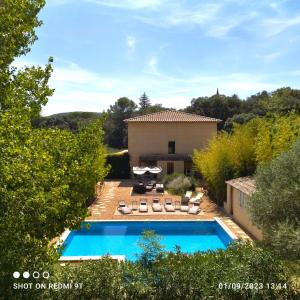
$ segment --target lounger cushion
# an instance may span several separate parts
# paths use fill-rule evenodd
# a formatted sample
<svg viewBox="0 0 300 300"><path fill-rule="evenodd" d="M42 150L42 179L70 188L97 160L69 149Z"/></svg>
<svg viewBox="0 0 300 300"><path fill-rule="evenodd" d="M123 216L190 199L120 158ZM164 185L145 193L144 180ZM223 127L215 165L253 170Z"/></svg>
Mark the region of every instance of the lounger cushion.
<svg viewBox="0 0 300 300"><path fill-rule="evenodd" d="M187 212L189 211L189 206L185 205L181 205L180 210L180 211Z"/></svg>
<svg viewBox="0 0 300 300"><path fill-rule="evenodd" d="M156 212L161 212L162 211L162 207L160 203L153 203L152 206L153 211Z"/></svg>
<svg viewBox="0 0 300 300"><path fill-rule="evenodd" d="M165 206L165 210L168 212L174 212L175 210L174 206L170 204L166 204Z"/></svg>
<svg viewBox="0 0 300 300"><path fill-rule="evenodd" d="M191 214L198 214L200 211L199 206L194 206L190 208L189 207L188 213Z"/></svg>
<svg viewBox="0 0 300 300"><path fill-rule="evenodd" d="M121 213L126 214L130 214L132 212L131 208L130 208L126 206L127 207L121 207L120 209Z"/></svg>
<svg viewBox="0 0 300 300"><path fill-rule="evenodd" d="M139 207L139 211L142 212L147 212L148 210L148 206L146 205L140 205Z"/></svg>

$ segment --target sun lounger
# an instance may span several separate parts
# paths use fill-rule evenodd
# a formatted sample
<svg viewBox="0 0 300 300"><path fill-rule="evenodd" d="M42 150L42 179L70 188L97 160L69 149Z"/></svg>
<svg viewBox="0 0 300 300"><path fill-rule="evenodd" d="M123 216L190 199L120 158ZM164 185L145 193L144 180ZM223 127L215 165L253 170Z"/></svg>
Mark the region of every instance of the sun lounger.
<svg viewBox="0 0 300 300"><path fill-rule="evenodd" d="M175 210L175 208L173 204L172 199L165 199L165 203L164 207L165 205L165 210L168 212L174 212Z"/></svg>
<svg viewBox="0 0 300 300"><path fill-rule="evenodd" d="M153 212L161 212L162 210L162 205L160 204L160 200L158 198L154 198L152 202L152 208Z"/></svg>
<svg viewBox="0 0 300 300"><path fill-rule="evenodd" d="M140 201L139 212L148 212L148 208L147 199L141 199Z"/></svg>
<svg viewBox="0 0 300 300"><path fill-rule="evenodd" d="M188 191L185 193L185 197L190 199L192 195L192 191Z"/></svg>
<svg viewBox="0 0 300 300"><path fill-rule="evenodd" d="M194 204L190 209L189 207L188 213L191 214L198 214L200 211L199 203L194 203Z"/></svg>
<svg viewBox="0 0 300 300"><path fill-rule="evenodd" d="M195 195L197 196L191 198L189 201L191 203L200 203L204 195L204 193L200 192Z"/></svg>
<svg viewBox="0 0 300 300"><path fill-rule="evenodd" d="M126 203L124 201L120 201L119 204L118 209L121 213L125 214L129 214L132 213L132 209L128 207Z"/></svg>
<svg viewBox="0 0 300 300"><path fill-rule="evenodd" d="M187 204L182 204L180 207L180 211L184 212L188 212L189 210L189 205Z"/></svg>

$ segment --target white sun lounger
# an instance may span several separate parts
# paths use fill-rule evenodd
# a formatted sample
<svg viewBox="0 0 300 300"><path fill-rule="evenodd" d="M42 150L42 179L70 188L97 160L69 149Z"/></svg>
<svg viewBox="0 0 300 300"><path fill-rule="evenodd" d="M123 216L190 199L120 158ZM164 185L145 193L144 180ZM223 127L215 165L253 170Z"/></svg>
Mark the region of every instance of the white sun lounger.
<svg viewBox="0 0 300 300"><path fill-rule="evenodd" d="M139 212L148 212L148 208L147 199L141 199L140 201Z"/></svg>
<svg viewBox="0 0 300 300"><path fill-rule="evenodd" d="M165 199L165 206L164 204L166 212L173 212L175 211L175 207L173 205L172 199Z"/></svg>
<svg viewBox="0 0 300 300"><path fill-rule="evenodd" d="M198 214L200 211L199 203L194 203L194 204L190 209L189 207L188 214Z"/></svg>
<svg viewBox="0 0 300 300"><path fill-rule="evenodd" d="M190 199L192 195L192 191L188 191L186 192L184 197L189 198Z"/></svg>
<svg viewBox="0 0 300 300"><path fill-rule="evenodd" d="M154 198L156 199L153 199L152 204L152 208L153 212L162 212L162 204L161 206L160 201L158 198Z"/></svg>
<svg viewBox="0 0 300 300"><path fill-rule="evenodd" d="M121 213L125 214L129 214L132 213L132 209L128 207L124 201L120 201L119 204L118 209Z"/></svg>
<svg viewBox="0 0 300 300"><path fill-rule="evenodd" d="M204 193L200 192L195 195L197 196L191 198L189 201L191 203L200 203L204 195Z"/></svg>

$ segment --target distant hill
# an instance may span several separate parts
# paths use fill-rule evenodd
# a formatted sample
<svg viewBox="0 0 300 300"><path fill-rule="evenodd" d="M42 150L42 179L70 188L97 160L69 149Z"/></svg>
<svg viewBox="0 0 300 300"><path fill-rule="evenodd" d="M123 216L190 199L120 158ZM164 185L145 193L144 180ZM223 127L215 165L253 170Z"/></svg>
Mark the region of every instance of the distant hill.
<svg viewBox="0 0 300 300"><path fill-rule="evenodd" d="M70 112L54 114L49 116L42 116L37 119L33 121L33 126L37 128L52 128L69 129L73 132L77 132L80 127L85 125L94 120L101 117L104 113L90 112L79 112Z"/></svg>

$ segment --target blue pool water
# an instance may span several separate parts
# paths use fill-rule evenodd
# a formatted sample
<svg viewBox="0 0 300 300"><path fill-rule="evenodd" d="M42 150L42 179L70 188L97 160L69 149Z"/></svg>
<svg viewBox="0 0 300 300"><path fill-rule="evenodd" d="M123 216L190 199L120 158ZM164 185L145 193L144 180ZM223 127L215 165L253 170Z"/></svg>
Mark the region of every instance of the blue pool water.
<svg viewBox="0 0 300 300"><path fill-rule="evenodd" d="M83 222L80 230L71 231L64 243L64 247L62 256L94 256L110 254L111 255L125 255L126 259L131 260L135 260L141 251L137 244L143 230L152 230L162 237L161 243L167 251L173 251L176 245L180 246L182 252L191 253L198 251L203 251L221 249L225 249L232 240L232 239L216 221L132 221L128 222L120 221L112 222Z"/></svg>

